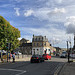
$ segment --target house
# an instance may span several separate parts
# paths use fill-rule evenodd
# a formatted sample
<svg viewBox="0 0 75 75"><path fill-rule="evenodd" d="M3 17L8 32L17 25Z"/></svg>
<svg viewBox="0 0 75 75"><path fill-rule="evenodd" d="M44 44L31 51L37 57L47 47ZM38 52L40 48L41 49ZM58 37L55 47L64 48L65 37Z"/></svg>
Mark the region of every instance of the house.
<svg viewBox="0 0 75 75"><path fill-rule="evenodd" d="M33 54L37 54L41 55L47 53L45 54L50 54L51 53L50 48L50 43L49 43L47 38L45 37L47 36L40 36L42 35L38 36L34 36L33 34L32 43L32 56Z"/></svg>
<svg viewBox="0 0 75 75"><path fill-rule="evenodd" d="M20 51L22 54L31 55L32 49L32 43L30 41L23 38L20 40L20 46L19 47Z"/></svg>
<svg viewBox="0 0 75 75"><path fill-rule="evenodd" d="M24 38L23 37L20 41L20 44L25 43L30 43L30 40L28 40Z"/></svg>

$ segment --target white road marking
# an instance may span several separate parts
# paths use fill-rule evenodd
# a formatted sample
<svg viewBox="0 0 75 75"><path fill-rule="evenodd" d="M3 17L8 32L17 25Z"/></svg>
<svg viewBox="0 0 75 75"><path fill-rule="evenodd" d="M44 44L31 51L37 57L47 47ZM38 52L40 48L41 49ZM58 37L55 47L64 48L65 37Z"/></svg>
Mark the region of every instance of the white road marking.
<svg viewBox="0 0 75 75"><path fill-rule="evenodd" d="M20 70L12 69L8 69L0 68L0 70L4 70L13 71L22 72L15 75L20 75L26 72L27 71Z"/></svg>
<svg viewBox="0 0 75 75"><path fill-rule="evenodd" d="M27 71L24 71L22 72L15 75L20 75L26 72Z"/></svg>

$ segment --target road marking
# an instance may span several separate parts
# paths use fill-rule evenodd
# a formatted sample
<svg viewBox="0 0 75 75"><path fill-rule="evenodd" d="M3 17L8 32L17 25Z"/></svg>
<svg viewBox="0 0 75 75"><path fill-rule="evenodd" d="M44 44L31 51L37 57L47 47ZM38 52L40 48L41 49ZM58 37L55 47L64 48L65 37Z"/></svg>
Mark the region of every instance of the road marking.
<svg viewBox="0 0 75 75"><path fill-rule="evenodd" d="M20 75L24 73L26 73L26 71L24 71L15 75Z"/></svg>
<svg viewBox="0 0 75 75"><path fill-rule="evenodd" d="M26 73L26 71L14 69L8 69L0 68L0 70L4 70L13 71L22 72L15 75L20 75L24 73Z"/></svg>

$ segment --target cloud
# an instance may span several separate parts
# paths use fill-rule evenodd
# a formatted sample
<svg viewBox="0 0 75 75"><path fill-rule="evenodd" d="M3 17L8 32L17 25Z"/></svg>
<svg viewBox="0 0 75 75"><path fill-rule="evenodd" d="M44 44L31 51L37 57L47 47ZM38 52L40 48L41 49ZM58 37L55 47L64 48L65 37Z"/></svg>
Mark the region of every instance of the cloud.
<svg viewBox="0 0 75 75"><path fill-rule="evenodd" d="M61 3L62 3L63 0L55 0L56 2Z"/></svg>
<svg viewBox="0 0 75 75"><path fill-rule="evenodd" d="M49 6L54 7L60 4L62 4L63 0L45 0L46 2L45 1L46 6Z"/></svg>
<svg viewBox="0 0 75 75"><path fill-rule="evenodd" d="M4 4L0 6L1 7L13 7L15 5L9 4Z"/></svg>
<svg viewBox="0 0 75 75"><path fill-rule="evenodd" d="M20 16L19 9L21 8L13 8L17 11L15 12L17 16Z"/></svg>
<svg viewBox="0 0 75 75"><path fill-rule="evenodd" d="M67 17L66 20L65 24L63 25L66 27L66 31L68 34L73 33L75 33L75 16L69 16L71 17Z"/></svg>
<svg viewBox="0 0 75 75"><path fill-rule="evenodd" d="M24 16L29 17L27 16L31 16L34 12L34 11L30 9L31 10L27 10L24 14Z"/></svg>
<svg viewBox="0 0 75 75"><path fill-rule="evenodd" d="M14 2L15 1L18 3L26 1L27 0L11 0L9 0Z"/></svg>
<svg viewBox="0 0 75 75"><path fill-rule="evenodd" d="M33 16L38 18L40 20L48 20L49 21L54 20L52 21L56 20L61 21L59 20L64 21L60 19L63 19L60 17L64 17L62 15L66 13L66 12L65 8L59 8L61 9L56 8L52 10L49 8L38 8L40 9L36 9L32 10L30 9L25 12L24 15L26 17L33 15Z"/></svg>
<svg viewBox="0 0 75 75"><path fill-rule="evenodd" d="M51 13L55 14L62 13L66 13L66 12L65 8L62 8L58 9L60 8L55 8L54 10L49 13Z"/></svg>
<svg viewBox="0 0 75 75"><path fill-rule="evenodd" d="M47 8L41 8L33 11L35 12L34 15L34 16L38 18L39 20L43 20L54 21L63 21L62 18L63 20L63 16L66 12L66 9L64 8L59 8L61 9L56 8L52 10L53 9Z"/></svg>

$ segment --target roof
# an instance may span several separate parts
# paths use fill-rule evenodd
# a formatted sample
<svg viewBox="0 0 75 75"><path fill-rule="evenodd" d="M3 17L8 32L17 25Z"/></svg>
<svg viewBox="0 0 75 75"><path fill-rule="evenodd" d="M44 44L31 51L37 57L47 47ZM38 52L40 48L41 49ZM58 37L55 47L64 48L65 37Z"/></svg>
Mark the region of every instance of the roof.
<svg viewBox="0 0 75 75"><path fill-rule="evenodd" d="M19 41L23 40L30 41L28 40L24 38L23 38Z"/></svg>
<svg viewBox="0 0 75 75"><path fill-rule="evenodd" d="M19 46L22 47L32 46L32 43L23 43Z"/></svg>

